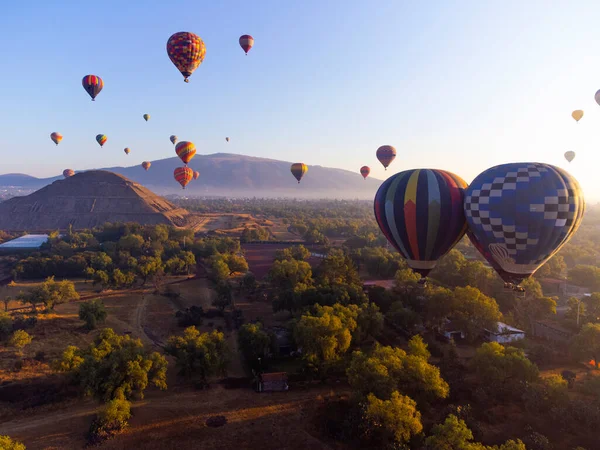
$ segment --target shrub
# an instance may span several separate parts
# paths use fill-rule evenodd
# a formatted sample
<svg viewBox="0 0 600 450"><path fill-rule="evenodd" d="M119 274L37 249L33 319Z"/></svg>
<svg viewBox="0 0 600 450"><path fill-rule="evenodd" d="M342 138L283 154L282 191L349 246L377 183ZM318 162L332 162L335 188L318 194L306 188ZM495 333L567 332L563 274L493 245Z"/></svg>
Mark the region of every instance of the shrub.
<svg viewBox="0 0 600 450"><path fill-rule="evenodd" d="M9 341L9 345L15 347L21 353L24 347L30 344L32 340L31 336L26 332L22 330L16 330L12 335Z"/></svg>
<svg viewBox="0 0 600 450"><path fill-rule="evenodd" d="M95 329L97 325L97 323L101 323L105 321L107 314L103 303L100 299L96 299L88 302L82 303L80 304L79 313L79 318L85 321L85 327L90 330Z"/></svg>
<svg viewBox="0 0 600 450"><path fill-rule="evenodd" d="M10 438L9 436L1 435L0 436L0 449L5 450L24 450L27 448L23 444Z"/></svg>
<svg viewBox="0 0 600 450"><path fill-rule="evenodd" d="M125 429L128 425L128 421L131 416L130 408L131 404L122 397L109 401L101 411L97 414L96 418L92 421L88 435L88 441L92 444L98 443L110 438Z"/></svg>
<svg viewBox="0 0 600 450"><path fill-rule="evenodd" d="M202 306L193 306L176 312L175 316L178 321L178 325L181 327L198 326L202 324L202 318L204 314Z"/></svg>

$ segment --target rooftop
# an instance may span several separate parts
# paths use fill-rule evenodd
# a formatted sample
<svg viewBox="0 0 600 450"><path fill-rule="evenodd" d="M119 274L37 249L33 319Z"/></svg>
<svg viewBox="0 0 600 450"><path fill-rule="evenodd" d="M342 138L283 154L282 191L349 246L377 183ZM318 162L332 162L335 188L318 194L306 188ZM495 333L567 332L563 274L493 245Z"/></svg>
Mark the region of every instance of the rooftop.
<svg viewBox="0 0 600 450"><path fill-rule="evenodd" d="M0 245L0 249L32 249L39 248L47 241L49 236L46 234L28 234L6 242Z"/></svg>
<svg viewBox="0 0 600 450"><path fill-rule="evenodd" d="M506 324L502 322L497 322L497 332L494 332L494 334L504 335L505 334L518 334L525 333L525 331L516 328ZM490 330L485 330L488 331Z"/></svg>

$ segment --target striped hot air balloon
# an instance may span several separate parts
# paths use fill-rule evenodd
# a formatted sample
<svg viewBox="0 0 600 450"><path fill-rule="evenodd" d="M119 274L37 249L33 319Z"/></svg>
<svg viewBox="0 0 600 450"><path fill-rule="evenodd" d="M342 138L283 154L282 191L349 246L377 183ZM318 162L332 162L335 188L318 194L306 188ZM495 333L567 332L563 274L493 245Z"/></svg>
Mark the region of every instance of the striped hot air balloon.
<svg viewBox="0 0 600 450"><path fill-rule="evenodd" d="M130 148L125 148L124 151L124 152L127 156L130 152Z"/></svg>
<svg viewBox="0 0 600 450"><path fill-rule="evenodd" d="M63 172L64 179L72 176L76 173L71 169L65 169Z"/></svg>
<svg viewBox="0 0 600 450"><path fill-rule="evenodd" d="M437 260L450 251L463 236L466 230L466 222L463 208L464 194L467 184L462 178L450 172L434 169L416 169L401 172L387 179L377 191L374 202L375 219L387 239L406 260L410 268L424 277L435 267Z"/></svg>
<svg viewBox="0 0 600 450"><path fill-rule="evenodd" d="M175 149L177 155L182 161L186 166L196 153L195 145L191 142L186 141L182 141L176 144Z"/></svg>
<svg viewBox="0 0 600 450"><path fill-rule="evenodd" d="M99 77L95 75L87 75L83 77L82 82L83 87L88 94L89 94L94 102L96 97L104 87L104 81Z"/></svg>
<svg viewBox="0 0 600 450"><path fill-rule="evenodd" d="M388 166L392 163L396 156L396 150L393 146L385 145L378 148L376 154L377 159L381 162L386 171Z"/></svg>
<svg viewBox="0 0 600 450"><path fill-rule="evenodd" d="M103 134L99 134L96 136L96 140L101 147L105 144L107 140L107 136Z"/></svg>
<svg viewBox="0 0 600 450"><path fill-rule="evenodd" d="M516 285L530 276L564 246L578 229L585 210L583 193L577 181L563 169L548 164L536 163L512 163L492 167L476 177L466 191L464 207L469 230L469 236L474 245L507 284Z"/></svg>
<svg viewBox="0 0 600 450"><path fill-rule="evenodd" d="M57 145L62 141L63 137L60 133L56 132L52 132L50 136L52 141Z"/></svg>
<svg viewBox="0 0 600 450"><path fill-rule="evenodd" d="M365 179L369 176L370 172L370 168L368 166L364 166L360 168L360 172L364 179Z"/></svg>
<svg viewBox="0 0 600 450"><path fill-rule="evenodd" d="M167 42L167 52L170 59L184 77L184 81L187 83L189 78L196 69L203 61L206 51L205 46L201 38L195 34L190 32L179 32L172 35Z"/></svg>
<svg viewBox="0 0 600 450"><path fill-rule="evenodd" d="M170 140L174 145L176 144L178 139L176 135L172 135L170 136Z"/></svg>
<svg viewBox="0 0 600 450"><path fill-rule="evenodd" d="M240 45L247 55L251 48L252 48L254 41L253 37L249 35L242 35L239 39L239 43Z"/></svg>
<svg viewBox="0 0 600 450"><path fill-rule="evenodd" d="M291 172L296 179L297 179L299 184L308 169L307 165L303 163L295 163L291 165Z"/></svg>
<svg viewBox="0 0 600 450"><path fill-rule="evenodd" d="M193 174L193 179L196 180L199 178L200 174L198 171L194 171Z"/></svg>
<svg viewBox="0 0 600 450"><path fill-rule="evenodd" d="M147 172L148 170L151 166L151 162L147 161L144 161L141 165Z"/></svg>
<svg viewBox="0 0 600 450"><path fill-rule="evenodd" d="M179 167L174 170L174 178L182 187L184 189L194 177L194 171L188 167Z"/></svg>

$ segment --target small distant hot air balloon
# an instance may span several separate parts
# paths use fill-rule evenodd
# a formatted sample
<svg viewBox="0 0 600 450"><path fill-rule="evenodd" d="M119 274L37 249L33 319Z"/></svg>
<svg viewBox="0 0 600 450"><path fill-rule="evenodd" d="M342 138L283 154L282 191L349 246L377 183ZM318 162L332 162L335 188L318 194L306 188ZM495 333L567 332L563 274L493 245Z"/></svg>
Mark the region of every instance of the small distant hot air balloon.
<svg viewBox="0 0 600 450"><path fill-rule="evenodd" d="M185 189L186 185L193 179L194 175L193 170L188 167L179 167L174 170L174 176L175 180L179 182L183 189Z"/></svg>
<svg viewBox="0 0 600 450"><path fill-rule="evenodd" d="M600 90L598 90L595 95L595 99L596 101L600 106Z"/></svg>
<svg viewBox="0 0 600 450"><path fill-rule="evenodd" d="M387 239L405 259L411 269L424 277L434 268L438 260L452 249L464 235L467 228L463 206L463 202L467 183L459 176L445 170L429 169L413 169L398 173L385 180L375 195L375 219Z"/></svg>
<svg viewBox="0 0 600 450"><path fill-rule="evenodd" d="M299 184L308 169L307 165L303 163L295 163L291 165L291 172L296 179L297 179Z"/></svg>
<svg viewBox="0 0 600 450"><path fill-rule="evenodd" d="M63 172L64 179L72 176L76 173L71 169L65 169Z"/></svg>
<svg viewBox="0 0 600 450"><path fill-rule="evenodd" d="M364 166L360 168L360 172L364 179L365 179L369 176L370 172L370 168L368 166Z"/></svg>
<svg viewBox="0 0 600 450"><path fill-rule="evenodd" d="M231 140L229 139L231 138L227 137L225 138L226 142L229 142Z"/></svg>
<svg viewBox="0 0 600 450"><path fill-rule="evenodd" d="M567 151L564 155L565 159L570 163L575 157L576 155L574 151Z"/></svg>
<svg viewBox="0 0 600 450"><path fill-rule="evenodd" d="M130 148L125 148L124 151L124 152L127 156L130 152Z"/></svg>
<svg viewBox="0 0 600 450"><path fill-rule="evenodd" d="M148 114L144 114L143 117L145 120L146 121L148 121L150 119L150 115Z"/></svg>
<svg viewBox="0 0 600 450"><path fill-rule="evenodd" d="M242 35L239 39L239 43L240 45L247 55L251 48L252 48L254 41L253 37L249 35Z"/></svg>
<svg viewBox="0 0 600 450"><path fill-rule="evenodd" d="M147 172L150 167L151 167L151 163L148 161L144 161L141 165Z"/></svg>
<svg viewBox="0 0 600 450"><path fill-rule="evenodd" d="M57 145L62 141L63 137L60 133L56 132L52 132L50 136L52 141Z"/></svg>
<svg viewBox="0 0 600 450"><path fill-rule="evenodd" d="M172 135L170 136L170 140L174 145L176 144L178 139L176 135Z"/></svg>
<svg viewBox="0 0 600 450"><path fill-rule="evenodd" d="M584 111L582 110L576 110L572 112L572 116L577 122L583 117L584 113Z"/></svg>
<svg viewBox="0 0 600 450"><path fill-rule="evenodd" d="M172 35L167 42L167 51L170 59L184 77L184 82L189 82L188 79L200 64L202 63L205 56L205 46L201 38L193 33L189 32L179 32Z"/></svg>
<svg viewBox="0 0 600 450"><path fill-rule="evenodd" d="M186 141L182 141L176 144L175 149L177 155L182 161L186 166L196 153L195 145L191 142Z"/></svg>
<svg viewBox="0 0 600 450"><path fill-rule="evenodd" d="M98 134L96 137L96 139L98 143L102 148L104 144L105 144L107 140L107 136L102 134Z"/></svg>
<svg viewBox="0 0 600 450"><path fill-rule="evenodd" d="M388 166L392 163L396 156L396 150L393 146L385 145L378 148L376 154L377 159L381 162L386 171Z"/></svg>
<svg viewBox="0 0 600 450"><path fill-rule="evenodd" d="M87 75L83 77L82 82L83 87L93 100L91 101L95 101L95 98L100 92L103 88L104 84L102 79L95 75Z"/></svg>
<svg viewBox="0 0 600 450"><path fill-rule="evenodd" d="M193 179L196 180L199 178L200 174L198 171L194 171L193 174Z"/></svg>

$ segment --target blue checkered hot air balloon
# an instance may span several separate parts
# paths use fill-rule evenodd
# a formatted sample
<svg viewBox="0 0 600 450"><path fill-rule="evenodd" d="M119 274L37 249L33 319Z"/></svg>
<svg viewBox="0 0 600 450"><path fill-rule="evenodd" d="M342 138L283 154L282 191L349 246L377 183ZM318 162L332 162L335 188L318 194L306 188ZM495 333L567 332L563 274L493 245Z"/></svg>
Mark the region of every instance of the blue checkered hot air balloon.
<svg viewBox="0 0 600 450"><path fill-rule="evenodd" d="M573 235L581 223L585 208L583 193L576 179L562 169L551 165L539 163L511 163L493 167L478 175L468 188L465 195L464 209L469 229L468 235L473 243L506 283L516 285L531 275L559 250Z"/></svg>

